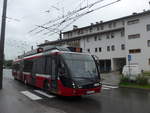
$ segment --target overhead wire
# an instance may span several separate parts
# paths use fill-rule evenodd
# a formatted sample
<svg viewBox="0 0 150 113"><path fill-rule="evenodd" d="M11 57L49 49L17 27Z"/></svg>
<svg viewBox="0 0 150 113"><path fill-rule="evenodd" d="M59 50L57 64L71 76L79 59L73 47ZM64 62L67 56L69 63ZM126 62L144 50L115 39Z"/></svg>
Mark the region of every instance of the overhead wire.
<svg viewBox="0 0 150 113"><path fill-rule="evenodd" d="M121 0L117 0L115 1L102 6L96 8L85 12L84 13L78 14L74 17L68 18L69 19L64 21L68 21L73 20L59 31L61 31L66 28L74 22L76 21L83 16L93 12L100 9L108 6L120 1ZM46 32L48 33L44 33L44 35L49 33L51 32Z"/></svg>
<svg viewBox="0 0 150 113"><path fill-rule="evenodd" d="M81 7L78 9L71 11L67 12L67 14L59 17L55 19L49 21L41 25L44 26L51 23L58 22L56 21L60 20L64 18L67 18L74 15L75 14L84 10L88 8L90 8L96 4L100 3L101 2L105 0L99 0L95 2L90 4L87 6ZM28 32L29 33L30 33L38 29L38 27L37 27L33 29Z"/></svg>

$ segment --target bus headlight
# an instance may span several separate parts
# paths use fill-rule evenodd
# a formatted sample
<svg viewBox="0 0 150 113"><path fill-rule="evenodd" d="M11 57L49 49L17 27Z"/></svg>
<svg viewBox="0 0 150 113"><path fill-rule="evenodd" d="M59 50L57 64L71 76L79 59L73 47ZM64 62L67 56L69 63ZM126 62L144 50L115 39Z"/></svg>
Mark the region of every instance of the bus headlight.
<svg viewBox="0 0 150 113"><path fill-rule="evenodd" d="M73 89L74 88L76 88L76 86L74 82L72 82Z"/></svg>
<svg viewBox="0 0 150 113"><path fill-rule="evenodd" d="M73 82L72 83L73 88L82 88L82 86L78 85Z"/></svg>
<svg viewBox="0 0 150 113"><path fill-rule="evenodd" d="M78 88L82 89L81 88L83 87L79 85L78 84Z"/></svg>

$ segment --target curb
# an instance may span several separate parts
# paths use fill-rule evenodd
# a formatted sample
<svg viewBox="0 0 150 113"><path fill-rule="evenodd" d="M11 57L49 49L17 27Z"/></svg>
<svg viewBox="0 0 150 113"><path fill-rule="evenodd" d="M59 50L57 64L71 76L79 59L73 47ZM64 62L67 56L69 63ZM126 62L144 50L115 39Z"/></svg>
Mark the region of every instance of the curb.
<svg viewBox="0 0 150 113"><path fill-rule="evenodd" d="M119 86L119 83L118 85L107 83L103 83L102 81L102 85L106 85L113 86Z"/></svg>
<svg viewBox="0 0 150 113"><path fill-rule="evenodd" d="M118 84L119 88L124 88L135 89L139 90L150 91L150 89L142 88L138 88L126 86L119 86Z"/></svg>

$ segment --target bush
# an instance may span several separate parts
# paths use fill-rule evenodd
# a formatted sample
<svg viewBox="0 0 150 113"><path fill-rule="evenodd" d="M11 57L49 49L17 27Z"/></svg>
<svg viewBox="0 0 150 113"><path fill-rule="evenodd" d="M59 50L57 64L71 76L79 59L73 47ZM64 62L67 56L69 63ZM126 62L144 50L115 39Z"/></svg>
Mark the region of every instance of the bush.
<svg viewBox="0 0 150 113"><path fill-rule="evenodd" d="M120 82L121 83L131 83L139 85L148 85L149 83L148 82L148 78L145 77L141 75L139 75L135 80L131 80L128 76L122 76Z"/></svg>
<svg viewBox="0 0 150 113"><path fill-rule="evenodd" d="M148 78L145 78L144 76L140 76L136 78L136 83L140 85L148 85Z"/></svg>
<svg viewBox="0 0 150 113"><path fill-rule="evenodd" d="M146 76L150 76L150 72L148 71L146 71L142 73L144 74L142 75Z"/></svg>
<svg viewBox="0 0 150 113"><path fill-rule="evenodd" d="M122 75L120 83L121 82L130 82L130 81L129 77L123 76Z"/></svg>

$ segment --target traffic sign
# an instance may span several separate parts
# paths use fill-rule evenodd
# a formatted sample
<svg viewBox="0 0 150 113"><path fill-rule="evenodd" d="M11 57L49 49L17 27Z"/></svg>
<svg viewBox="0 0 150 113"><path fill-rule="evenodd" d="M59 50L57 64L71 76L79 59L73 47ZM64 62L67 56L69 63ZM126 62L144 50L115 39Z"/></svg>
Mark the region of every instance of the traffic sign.
<svg viewBox="0 0 150 113"><path fill-rule="evenodd" d="M132 60L132 56L130 55L128 55L128 61L131 61Z"/></svg>

